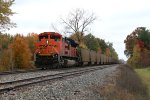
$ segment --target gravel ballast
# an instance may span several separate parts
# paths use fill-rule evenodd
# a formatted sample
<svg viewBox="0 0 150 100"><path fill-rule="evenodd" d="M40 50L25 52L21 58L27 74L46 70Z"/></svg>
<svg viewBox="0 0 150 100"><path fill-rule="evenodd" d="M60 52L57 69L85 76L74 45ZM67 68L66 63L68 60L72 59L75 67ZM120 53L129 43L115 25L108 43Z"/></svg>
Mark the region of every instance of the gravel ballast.
<svg viewBox="0 0 150 100"><path fill-rule="evenodd" d="M120 65L113 65L113 67L106 68L104 69L91 72L78 76L57 81L53 82L47 82L28 87L24 89L10 91L6 93L0 95L0 100L103 100L103 97L99 94L94 92L96 91L92 90L95 89L94 86L102 86L102 88L105 84L112 83L115 81L115 76L116 76L118 72L117 67Z"/></svg>

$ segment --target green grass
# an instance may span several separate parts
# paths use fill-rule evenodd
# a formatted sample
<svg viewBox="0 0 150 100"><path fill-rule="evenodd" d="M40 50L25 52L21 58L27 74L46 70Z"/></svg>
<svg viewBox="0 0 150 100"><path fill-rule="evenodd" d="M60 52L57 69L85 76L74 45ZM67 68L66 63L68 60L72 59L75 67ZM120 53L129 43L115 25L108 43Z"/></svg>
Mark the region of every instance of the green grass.
<svg viewBox="0 0 150 100"><path fill-rule="evenodd" d="M150 68L146 68L142 69L135 69L135 70L140 77L144 84L146 84L149 90L149 97L150 95Z"/></svg>

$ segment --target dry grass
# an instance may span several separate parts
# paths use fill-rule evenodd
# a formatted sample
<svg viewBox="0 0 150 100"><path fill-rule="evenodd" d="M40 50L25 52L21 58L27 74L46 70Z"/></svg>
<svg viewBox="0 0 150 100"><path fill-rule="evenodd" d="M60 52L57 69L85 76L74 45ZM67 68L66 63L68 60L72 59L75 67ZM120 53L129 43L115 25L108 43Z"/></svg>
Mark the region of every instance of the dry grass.
<svg viewBox="0 0 150 100"><path fill-rule="evenodd" d="M114 78L115 82L110 82L104 86L93 85L91 89L95 94L100 95L99 97L102 97L102 100L149 100L148 93L148 89L142 82L134 70L130 68L126 65L122 65L122 66L118 68L119 72L119 73L120 74L115 77Z"/></svg>
<svg viewBox="0 0 150 100"><path fill-rule="evenodd" d="M146 84L149 89L149 98L150 96L150 68L145 68L141 69L135 69L135 70L141 79L144 84Z"/></svg>

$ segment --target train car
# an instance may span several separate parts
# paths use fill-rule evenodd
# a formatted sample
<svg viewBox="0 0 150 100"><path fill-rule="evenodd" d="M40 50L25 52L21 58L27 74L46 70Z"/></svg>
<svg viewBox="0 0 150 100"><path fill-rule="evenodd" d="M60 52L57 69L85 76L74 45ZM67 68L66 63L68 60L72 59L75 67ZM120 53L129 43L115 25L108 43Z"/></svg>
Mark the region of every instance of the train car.
<svg viewBox="0 0 150 100"><path fill-rule="evenodd" d="M97 63L96 62L97 65L101 64L101 54L98 52L97 52L96 57L96 61Z"/></svg>
<svg viewBox="0 0 150 100"><path fill-rule="evenodd" d="M101 54L100 58L101 60L101 65L104 64L104 54Z"/></svg>
<svg viewBox="0 0 150 100"><path fill-rule="evenodd" d="M89 49L81 48L80 49L81 62L80 60L81 64L82 65L89 65L90 63L90 50Z"/></svg>
<svg viewBox="0 0 150 100"><path fill-rule="evenodd" d="M97 54L96 51L90 50L90 63L91 65L95 65L96 63L96 57L97 59L96 54Z"/></svg>

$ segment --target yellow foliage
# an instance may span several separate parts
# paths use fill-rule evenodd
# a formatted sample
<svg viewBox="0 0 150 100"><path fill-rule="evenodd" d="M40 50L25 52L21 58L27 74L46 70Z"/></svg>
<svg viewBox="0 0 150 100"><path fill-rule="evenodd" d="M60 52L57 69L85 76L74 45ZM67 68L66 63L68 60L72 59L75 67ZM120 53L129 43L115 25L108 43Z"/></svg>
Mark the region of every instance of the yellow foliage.
<svg viewBox="0 0 150 100"><path fill-rule="evenodd" d="M14 67L24 69L31 68L31 62L30 64L31 60L31 57L32 55L26 40L25 40L23 36L17 35L15 38L14 42L12 44L13 60L14 60Z"/></svg>
<svg viewBox="0 0 150 100"><path fill-rule="evenodd" d="M0 60L0 71L12 70L11 69L11 56L10 58L11 54L10 50L4 50L2 53Z"/></svg>
<svg viewBox="0 0 150 100"><path fill-rule="evenodd" d="M79 46L79 47L87 49L87 47L84 43L80 43Z"/></svg>
<svg viewBox="0 0 150 100"><path fill-rule="evenodd" d="M133 56L128 59L128 64L132 65L134 67L138 67L139 65L140 60L141 56L140 58L141 54L140 56L141 52L141 49L138 44L134 46L133 52Z"/></svg>

